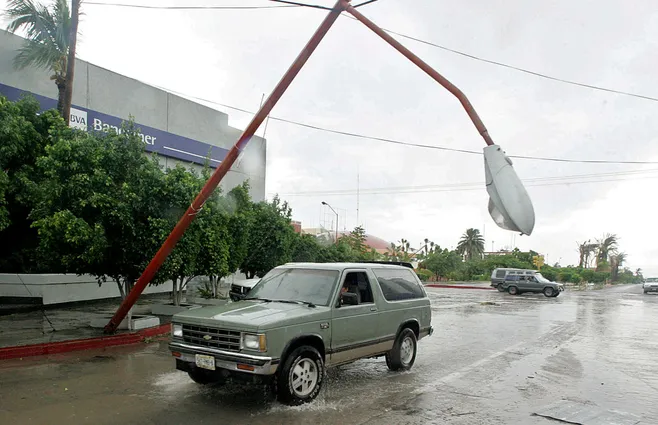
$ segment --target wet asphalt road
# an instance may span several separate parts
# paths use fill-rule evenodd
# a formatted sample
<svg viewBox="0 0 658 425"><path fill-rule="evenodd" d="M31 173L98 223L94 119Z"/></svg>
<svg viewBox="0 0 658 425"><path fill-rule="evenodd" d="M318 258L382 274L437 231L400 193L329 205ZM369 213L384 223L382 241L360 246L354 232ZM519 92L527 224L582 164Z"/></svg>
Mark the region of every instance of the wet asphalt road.
<svg viewBox="0 0 658 425"><path fill-rule="evenodd" d="M321 394L314 403L295 408L280 405L258 387L203 388L191 382L185 373L175 371L165 342L71 354L0 362L0 423L9 424L255 424L545 424L558 423L532 414L556 402L581 402L593 407L635 414L641 424L658 424L658 295L643 295L640 285L628 285L597 291L567 292L553 299L531 294L515 297L495 291L456 289L432 289L434 335L421 341L415 366L409 373L389 373L382 359L364 360L329 371Z"/></svg>

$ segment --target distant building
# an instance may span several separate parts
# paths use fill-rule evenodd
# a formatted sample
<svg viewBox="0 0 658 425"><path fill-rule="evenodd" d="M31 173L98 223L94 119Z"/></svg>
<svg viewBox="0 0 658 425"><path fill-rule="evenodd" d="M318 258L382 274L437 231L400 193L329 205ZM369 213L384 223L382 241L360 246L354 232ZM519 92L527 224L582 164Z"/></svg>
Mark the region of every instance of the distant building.
<svg viewBox="0 0 658 425"><path fill-rule="evenodd" d="M329 230L321 227L319 228L304 228L301 233L314 235L323 242L328 244L335 243L336 234L334 230ZM365 245L379 253L383 254L387 252L391 244L385 240L374 235L366 234ZM349 235L350 231L339 231L338 236L339 240L343 236Z"/></svg>
<svg viewBox="0 0 658 425"><path fill-rule="evenodd" d="M296 233L302 233L302 223L299 221L292 221L291 223Z"/></svg>

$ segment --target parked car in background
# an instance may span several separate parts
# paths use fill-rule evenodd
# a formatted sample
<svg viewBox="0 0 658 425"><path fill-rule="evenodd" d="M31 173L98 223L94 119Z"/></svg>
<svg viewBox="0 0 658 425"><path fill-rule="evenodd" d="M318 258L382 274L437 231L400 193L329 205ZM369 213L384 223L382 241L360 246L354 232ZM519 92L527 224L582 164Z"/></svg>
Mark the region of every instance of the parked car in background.
<svg viewBox="0 0 658 425"><path fill-rule="evenodd" d="M232 283L229 292L229 296L232 301L237 301L245 297L249 292L260 280L258 277L253 279L236 280Z"/></svg>
<svg viewBox="0 0 658 425"><path fill-rule="evenodd" d="M564 289L564 285L550 281L539 274L533 275L518 275L510 274L501 285L502 289L512 295L519 295L523 293L542 293L547 297L557 297Z"/></svg>
<svg viewBox="0 0 658 425"><path fill-rule="evenodd" d="M658 278L647 278L643 284L643 290L644 294L648 294L650 292L658 292Z"/></svg>
<svg viewBox="0 0 658 425"><path fill-rule="evenodd" d="M317 396L324 380L325 368L349 363L364 358L385 357L388 368L393 371L409 370L415 362L418 340L432 334L430 301L420 280L411 268L404 266L368 263L291 263L271 269L248 293L247 298L220 306L196 308L172 316L172 337L169 348L176 360L176 368L189 374L190 378L200 384L220 384L227 381L269 384L281 402L293 405L309 402Z"/></svg>

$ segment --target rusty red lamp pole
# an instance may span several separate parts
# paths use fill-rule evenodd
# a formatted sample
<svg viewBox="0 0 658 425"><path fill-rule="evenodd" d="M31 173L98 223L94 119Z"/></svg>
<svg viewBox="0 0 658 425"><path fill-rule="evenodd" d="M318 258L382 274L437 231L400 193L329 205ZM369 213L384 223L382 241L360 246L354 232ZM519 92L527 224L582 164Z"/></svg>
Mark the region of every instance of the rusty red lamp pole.
<svg viewBox="0 0 658 425"><path fill-rule="evenodd" d="M266 101L258 111L241 136L212 175L146 268L105 328L105 333L111 333L115 331L184 233L203 205L221 181L233 164L240 153L289 86L338 17L343 11L347 11L415 64L431 77L454 95L460 102L488 146L494 144L486 128L466 96L453 84L379 27L360 13L350 4L350 0L339 0L321 24L274 89Z"/></svg>

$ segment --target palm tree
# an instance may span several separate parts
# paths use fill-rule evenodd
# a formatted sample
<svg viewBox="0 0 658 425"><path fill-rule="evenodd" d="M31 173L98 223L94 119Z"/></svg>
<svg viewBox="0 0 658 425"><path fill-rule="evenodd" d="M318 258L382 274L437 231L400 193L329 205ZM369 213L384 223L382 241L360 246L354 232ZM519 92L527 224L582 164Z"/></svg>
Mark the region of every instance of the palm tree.
<svg viewBox="0 0 658 425"><path fill-rule="evenodd" d="M608 262L610 254L614 252L617 247L618 240L616 234L605 234L602 239L597 240L598 245L597 264L597 268L599 268L599 265Z"/></svg>
<svg viewBox="0 0 658 425"><path fill-rule="evenodd" d="M26 38L25 42L14 59L14 67L18 70L33 67L49 70L52 74L50 79L54 81L58 89L58 101L57 108L62 116L65 116L67 80L69 47L72 38L72 29L77 30L77 19L72 23L70 10L66 0L55 0L51 7L47 7L33 0L10 0L5 15L11 20L7 28L9 32L14 33L21 29L25 31ZM75 5L80 3L74 0Z"/></svg>
<svg viewBox="0 0 658 425"><path fill-rule="evenodd" d="M484 239L480 233L478 229L471 228L466 230L459 242L457 246L457 252L464 256L468 260L470 260L477 256L481 256L484 251Z"/></svg>
<svg viewBox="0 0 658 425"><path fill-rule="evenodd" d="M611 274L612 281L616 281L618 278L619 269L623 264L627 257L624 252L620 252L610 256Z"/></svg>
<svg viewBox="0 0 658 425"><path fill-rule="evenodd" d="M579 268L589 268L590 259L591 255L595 252L598 247L598 244L594 244L590 243L590 240L585 241L587 242L579 243L577 242L579 254Z"/></svg>

